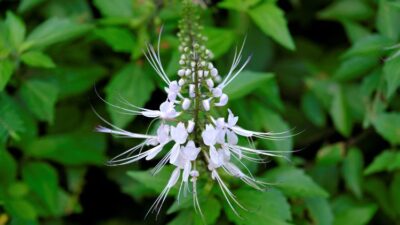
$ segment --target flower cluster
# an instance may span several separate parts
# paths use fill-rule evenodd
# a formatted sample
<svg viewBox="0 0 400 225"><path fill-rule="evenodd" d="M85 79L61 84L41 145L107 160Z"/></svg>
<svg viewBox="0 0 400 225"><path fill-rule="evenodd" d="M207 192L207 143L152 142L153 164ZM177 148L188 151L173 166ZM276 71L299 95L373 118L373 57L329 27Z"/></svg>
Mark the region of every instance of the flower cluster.
<svg viewBox="0 0 400 225"><path fill-rule="evenodd" d="M254 148L253 138L275 139L284 137L283 134L254 132L243 128L237 125L238 119L228 108L228 118L220 117L214 118L214 108L226 106L229 98L223 91L239 74L250 60L248 57L242 64L241 54L243 47L235 54L231 68L226 75L222 76L212 62L213 54L205 45L207 38L201 34L202 27L197 23L198 18L193 20L193 8L188 7L184 17L180 23L180 31L178 35L180 42L179 50L181 54L179 62L180 68L177 72L178 80L171 80L163 68L159 53L160 39L159 37L157 51L149 44L147 50L146 57L151 65L166 85L165 91L167 95L166 99L157 110L146 109L129 104L129 108L116 107L129 113L155 119L160 119L160 123L155 134L141 134L129 132L108 123L112 128L98 127L99 132L108 133L129 138L142 139L141 143L122 153L109 161L110 165L120 165L129 164L143 159L151 160L159 155L163 156L153 170L156 175L167 163L175 167L165 188L152 206L151 210L159 211L171 188L180 181L179 193L187 194L191 189L195 206L200 208L197 196L196 185L200 175L200 171L208 171L212 179L216 181L229 204L235 212L232 202L239 204L232 193L222 179L219 173L224 173L238 178L252 187L263 190L264 183L256 180L251 174L242 160L249 160L255 162L263 162L263 156L282 156L273 151L268 151ZM239 136L249 140L249 146L239 145ZM203 170L197 169L198 165L207 165Z"/></svg>

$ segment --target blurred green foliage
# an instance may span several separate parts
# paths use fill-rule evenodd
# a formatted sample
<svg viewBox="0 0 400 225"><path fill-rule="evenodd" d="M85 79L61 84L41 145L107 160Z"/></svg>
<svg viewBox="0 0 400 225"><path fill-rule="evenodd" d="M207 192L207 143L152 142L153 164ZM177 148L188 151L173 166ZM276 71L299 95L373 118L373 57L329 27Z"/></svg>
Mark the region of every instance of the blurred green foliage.
<svg viewBox="0 0 400 225"><path fill-rule="evenodd" d="M335 225L398 224L400 216L400 97L398 89L400 85L400 0L325 0L317 1L225 0L213 2L203 11L204 31L209 38L208 45L215 54L216 64L220 71L227 71L236 46L247 34L246 53L253 53L253 60L247 68L229 87L230 106L241 118L241 126L255 130L281 132L289 129L294 136L281 141L261 141L256 144L262 148L281 150L297 150L290 155L291 161L277 160L265 166L249 166L262 180L273 183L265 193L253 190L234 180L227 182L247 211L240 210L241 218L235 216L212 180L201 188L200 200L205 217L204 221L193 211L190 198L168 205L156 222L152 217L143 220L146 210L168 180L169 168L154 178L146 169L152 165L144 164L115 168L103 166L106 158L132 146L132 141L106 137L93 131L94 127L102 122L96 113L118 126L137 131L145 131L147 121L120 113L109 107L96 95L95 88L109 103L120 104L121 97L138 106L156 106L164 98L162 83L145 60L143 52L146 42L154 43L163 24L164 28L161 46L162 59L167 73L173 78L178 67L178 40L175 36L181 5L178 1L120 0L33 0L0 1L0 225L69 224L171 224L267 224L271 225L302 224ZM109 191L110 185L119 187Z"/></svg>

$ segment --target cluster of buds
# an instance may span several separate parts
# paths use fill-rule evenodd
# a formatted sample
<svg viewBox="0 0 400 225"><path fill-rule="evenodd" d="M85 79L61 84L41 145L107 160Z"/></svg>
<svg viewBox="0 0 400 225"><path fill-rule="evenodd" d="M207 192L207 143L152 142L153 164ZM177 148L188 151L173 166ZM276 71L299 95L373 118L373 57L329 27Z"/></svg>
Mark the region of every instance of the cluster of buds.
<svg viewBox="0 0 400 225"><path fill-rule="evenodd" d="M200 171L208 173L208 177L217 182L228 203L236 214L234 203L239 204L232 193L222 179L219 173L224 173L240 179L252 187L262 190L265 184L255 179L242 161L249 160L255 162L264 162L263 156L272 156L285 157L274 151L270 151L254 148L253 138L275 139L284 138L283 133L264 133L247 130L237 125L238 117L233 114L231 110L227 109L228 118L221 117L215 118L215 108L227 106L229 97L223 91L239 74L249 61L250 57L243 62L241 56L243 45L235 54L231 68L226 75L222 77L211 61L214 55L205 45L207 38L200 33L202 28L198 23L198 18L192 19L194 7L190 5L185 8L183 19L179 23L180 31L178 35L180 42L179 48L181 55L179 62L180 68L177 72L177 80L171 80L163 68L159 53L160 38L159 38L157 51L149 44L147 50L146 57L151 65L167 86L165 90L167 97L157 110L146 109L129 104L129 108L114 106L128 113L161 120L155 134L140 134L127 131L108 123L111 128L97 127L99 132L108 133L129 138L142 139L141 143L122 153L109 161L109 165L123 165L132 163L143 159L152 160L159 155L163 155L153 170L156 175L167 163L175 167L163 191L150 209L159 212L164 201L170 190L180 181L178 199L182 192L185 196L191 189L195 207L200 208L196 189ZM249 140L249 146L243 146L238 144L240 136ZM197 168L205 165L204 169Z"/></svg>

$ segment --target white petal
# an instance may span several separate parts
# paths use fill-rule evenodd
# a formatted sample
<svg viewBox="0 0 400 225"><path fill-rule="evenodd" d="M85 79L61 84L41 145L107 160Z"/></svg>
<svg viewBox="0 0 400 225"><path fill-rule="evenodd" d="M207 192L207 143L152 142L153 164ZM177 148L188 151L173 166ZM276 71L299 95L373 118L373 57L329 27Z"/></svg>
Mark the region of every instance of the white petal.
<svg viewBox="0 0 400 225"><path fill-rule="evenodd" d="M149 152L146 158L144 159L149 160L150 160L154 158L158 153L160 153L163 148L163 145L160 145L154 148L150 151Z"/></svg>
<svg viewBox="0 0 400 225"><path fill-rule="evenodd" d="M177 143L181 144L185 143L188 136L187 130L186 129L184 123L180 122L176 127L171 127L171 138Z"/></svg>
<svg viewBox="0 0 400 225"><path fill-rule="evenodd" d="M179 156L180 152L180 146L177 142L172 148L171 150L170 161L171 164L174 164L177 160Z"/></svg>
<svg viewBox="0 0 400 225"><path fill-rule="evenodd" d="M238 142L238 138L236 134L232 131L227 131L227 137L228 143L232 145L236 145Z"/></svg>
<svg viewBox="0 0 400 225"><path fill-rule="evenodd" d="M220 162L220 157L214 146L210 146L210 150L209 148L210 154L210 158L213 164L214 163L216 165L220 165L221 161Z"/></svg>
<svg viewBox="0 0 400 225"><path fill-rule="evenodd" d="M189 175L191 170L192 166L190 162L187 162L184 167L183 176L182 174L182 179L184 182L188 182Z"/></svg>
<svg viewBox="0 0 400 225"><path fill-rule="evenodd" d="M202 138L205 145L210 146L215 144L216 142L216 133L217 135L215 128L211 125L206 125L206 129L202 132Z"/></svg>
<svg viewBox="0 0 400 225"><path fill-rule="evenodd" d="M172 172L172 174L167 184L167 188L172 188L177 182L179 178L180 174L180 170L181 169L177 168Z"/></svg>

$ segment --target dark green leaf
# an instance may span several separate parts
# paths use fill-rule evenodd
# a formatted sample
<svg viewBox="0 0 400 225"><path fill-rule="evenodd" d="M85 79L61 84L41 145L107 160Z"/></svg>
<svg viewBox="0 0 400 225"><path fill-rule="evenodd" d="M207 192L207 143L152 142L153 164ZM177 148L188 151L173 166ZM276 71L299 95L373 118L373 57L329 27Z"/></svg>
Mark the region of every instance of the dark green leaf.
<svg viewBox="0 0 400 225"><path fill-rule="evenodd" d="M371 35L365 36L361 39L354 43L352 47L343 55L343 57L348 58L356 56L360 56L382 54L384 53L384 49L392 45L393 43L391 40L384 36L374 34L376 35Z"/></svg>
<svg viewBox="0 0 400 225"><path fill-rule="evenodd" d="M26 152L30 155L39 158L48 159L67 165L77 165L92 164L99 165L105 162L104 152L106 147L104 136L94 133L81 133L74 133L55 135L50 135L36 140L26 146Z"/></svg>
<svg viewBox="0 0 400 225"><path fill-rule="evenodd" d="M357 23L350 20L343 20L342 23L346 31L346 34L353 44L354 43L363 38L369 35L370 35L371 32L365 27Z"/></svg>
<svg viewBox="0 0 400 225"><path fill-rule="evenodd" d="M255 89L257 88L261 88L268 80L273 79L274 74L268 73L257 72L247 71L242 71L224 90L224 92L228 95L230 99L236 99L244 96L250 93Z"/></svg>
<svg viewBox="0 0 400 225"><path fill-rule="evenodd" d="M385 139L391 143L395 144L399 144L400 142L400 114L398 113L381 113L376 116L376 117L375 121L373 123L377 132Z"/></svg>
<svg viewBox="0 0 400 225"><path fill-rule="evenodd" d="M45 1L46 0L22 0L19 5L18 8L18 12L22 12L22 13L31 9Z"/></svg>
<svg viewBox="0 0 400 225"><path fill-rule="evenodd" d="M57 100L58 92L58 88L53 84L49 82L38 80L26 80L22 85L20 89L20 95L23 100L30 111L35 114L38 119L46 121L52 123L54 118L54 108Z"/></svg>
<svg viewBox="0 0 400 225"><path fill-rule="evenodd" d="M16 162L13 157L7 150L2 148L0 144L0 177L1 177L0 181L0 185L5 186L6 186L10 184L16 179L17 173L17 166Z"/></svg>
<svg viewBox="0 0 400 225"><path fill-rule="evenodd" d="M276 41L288 49L293 50L295 49L295 45L293 41L289 31L287 27L287 23L283 11L279 7L275 5L275 2L269 1L257 6L258 7L252 8L249 12L249 14L253 20L263 32L271 37Z"/></svg>
<svg viewBox="0 0 400 225"><path fill-rule="evenodd" d="M132 17L134 13L133 12L132 0L121 0L117 1L99 0L94 0L94 5L99 9L103 16L108 17Z"/></svg>
<svg viewBox="0 0 400 225"><path fill-rule="evenodd" d="M259 0L224 0L217 5L222 8L235 10L242 11L246 11L252 6L253 6L259 2L261 1Z"/></svg>
<svg viewBox="0 0 400 225"><path fill-rule="evenodd" d="M30 66L35 67L51 68L55 67L55 65L51 58L47 55L42 52L38 51L30 51L21 55L21 60L26 64Z"/></svg>
<svg viewBox="0 0 400 225"><path fill-rule="evenodd" d="M333 165L337 164L343 160L344 156L344 151L345 151L343 142L331 145L325 146L318 151L316 160L319 165Z"/></svg>
<svg viewBox="0 0 400 225"><path fill-rule="evenodd" d="M328 197L328 193L314 182L309 176L305 174L303 170L290 167L278 167L267 172L264 177L265 177L267 182L274 183L276 187L280 188L286 195L294 197Z"/></svg>
<svg viewBox="0 0 400 225"><path fill-rule="evenodd" d="M149 100L153 91L155 87L151 79L149 74L144 73L139 67L132 64L126 66L115 75L109 83L106 88L106 97L107 101L114 105L119 106L123 108L129 108L129 106L121 101L121 98L125 100L131 104L139 107L143 107L145 103ZM126 112L120 110L108 104L108 111L114 124L119 127L124 127L136 117L132 115L126 115Z"/></svg>
<svg viewBox="0 0 400 225"><path fill-rule="evenodd" d="M306 92L302 97L302 101L301 103L302 109L305 114L310 121L315 125L321 127L325 125L326 123L326 116L321 105L318 100L312 92Z"/></svg>
<svg viewBox="0 0 400 225"><path fill-rule="evenodd" d="M373 15L373 10L366 2L355 0L350 0L346 1L336 1L323 10L318 13L318 17L322 19L339 20L346 20L344 19L353 20L363 20L368 18Z"/></svg>
<svg viewBox="0 0 400 225"><path fill-rule="evenodd" d="M391 202L393 206L395 211L396 211L397 215L400 215L400 173L396 173L390 185L390 202Z"/></svg>
<svg viewBox="0 0 400 225"><path fill-rule="evenodd" d="M125 52L129 53L133 50L135 43L135 39L134 41L133 35L130 31L124 28L108 27L104 28L100 28L94 31L95 35L102 39L105 42L115 51L118 52Z"/></svg>
<svg viewBox="0 0 400 225"><path fill-rule="evenodd" d="M12 99L5 94L0 92L0 145L5 142L9 134L13 139L18 140L20 139L20 133L25 132L24 123L20 115L15 107L13 101L12 103Z"/></svg>
<svg viewBox="0 0 400 225"><path fill-rule="evenodd" d="M340 86L335 92L333 98L333 100L330 111L331 116L336 129L344 136L348 137L351 133L353 125L353 121L350 112L349 107L344 95L343 90Z"/></svg>
<svg viewBox="0 0 400 225"><path fill-rule="evenodd" d="M20 219L24 221L29 220L27 221L32 221L36 219L37 218L37 214L35 208L36 207L27 201L22 199L13 199L8 201L5 207L7 211L10 214L16 219Z"/></svg>
<svg viewBox="0 0 400 225"><path fill-rule="evenodd" d="M3 91L3 90L6 86L13 73L14 69L14 64L9 60L1 60L0 63L0 92Z"/></svg>
<svg viewBox="0 0 400 225"><path fill-rule="evenodd" d="M362 196L363 176L362 178L363 164L363 157L362 153L359 149L355 148L351 148L348 152L345 159L344 158L343 164L342 171L346 186L359 198L363 197Z"/></svg>
<svg viewBox="0 0 400 225"><path fill-rule="evenodd" d="M56 213L58 206L58 175L55 169L48 164L44 163L34 162L36 163L29 163L23 166L22 173L23 179L34 193L40 200L46 208L45 210L51 213Z"/></svg>
<svg viewBox="0 0 400 225"><path fill-rule="evenodd" d="M371 56L357 56L347 59L341 63L339 68L335 71L334 77L336 80L343 81L347 81L359 78L360 77L371 70L373 68L379 63L379 59L380 58L375 55Z"/></svg>
<svg viewBox="0 0 400 225"><path fill-rule="evenodd" d="M138 181L143 185L157 192L157 193L161 193L165 187L169 180L173 170L173 168L168 166L165 166L157 175L153 175L150 171L130 171L126 174L132 178ZM171 189L170 194L176 194L178 190L174 189Z"/></svg>
<svg viewBox="0 0 400 225"><path fill-rule="evenodd" d="M397 57L385 62L383 69L384 73L384 77L387 85L387 90L386 94L389 99L396 91L400 85L400 57Z"/></svg>
<svg viewBox="0 0 400 225"><path fill-rule="evenodd" d="M307 208L310 213L313 223L313 224L322 225L332 225L333 223L334 216L330 205L328 201L324 198L306 198L305 201Z"/></svg>
<svg viewBox="0 0 400 225"><path fill-rule="evenodd" d="M335 213L334 225L362 225L367 224L372 218L377 210L377 206L373 203L366 203L368 202L359 203L346 196L342 196L335 200L333 204L334 213Z"/></svg>
<svg viewBox="0 0 400 225"><path fill-rule="evenodd" d="M385 213L387 215L391 218L394 219L395 215L395 212L389 199L389 189L383 180L373 177L365 180L363 187L366 193L367 193L372 196L379 205L380 207Z"/></svg>

